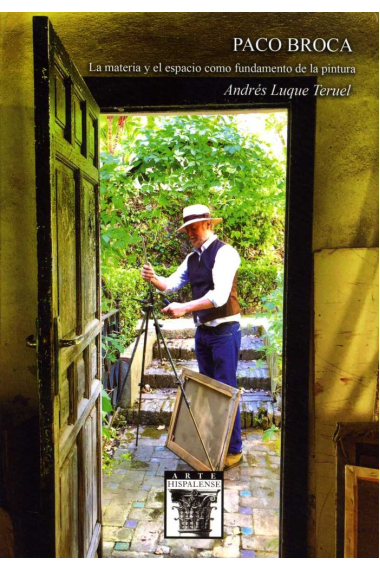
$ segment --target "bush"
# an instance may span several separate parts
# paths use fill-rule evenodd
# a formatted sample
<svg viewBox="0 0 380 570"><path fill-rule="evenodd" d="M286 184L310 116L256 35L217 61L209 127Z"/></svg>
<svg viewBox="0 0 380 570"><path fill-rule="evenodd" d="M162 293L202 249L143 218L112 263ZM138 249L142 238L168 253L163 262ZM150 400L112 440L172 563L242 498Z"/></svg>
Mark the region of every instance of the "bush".
<svg viewBox="0 0 380 570"><path fill-rule="evenodd" d="M243 261L238 271L238 282L237 286L239 302L242 309L260 309L262 305L262 298L273 290L276 283L276 279L278 272L278 266L269 262L265 259L260 259L256 262L250 261Z"/></svg>
<svg viewBox="0 0 380 570"><path fill-rule="evenodd" d="M111 293L113 299L119 296L120 300L120 326L122 333L120 339L124 346L129 344L133 341L135 328L137 322L141 315L141 305L133 299L146 297L147 293L148 287L141 277L140 270L135 268L125 267L108 267L103 270L103 278L107 291ZM114 307L108 299L103 299L103 312L106 312Z"/></svg>
<svg viewBox="0 0 380 570"><path fill-rule="evenodd" d="M183 206L204 202L225 221L218 229L218 236L238 249L244 259L253 261L272 256L274 250L282 257L285 202L285 164L273 157L268 146L253 134L243 134L233 116L178 116L174 117L151 117L146 124L137 125L120 138L118 151L113 154L102 152L101 187L101 220L102 262L106 258L125 260L132 266L142 260L142 237L144 235L152 264L163 263L170 266L181 262L188 247L186 236L176 234L175 230L181 222Z"/></svg>

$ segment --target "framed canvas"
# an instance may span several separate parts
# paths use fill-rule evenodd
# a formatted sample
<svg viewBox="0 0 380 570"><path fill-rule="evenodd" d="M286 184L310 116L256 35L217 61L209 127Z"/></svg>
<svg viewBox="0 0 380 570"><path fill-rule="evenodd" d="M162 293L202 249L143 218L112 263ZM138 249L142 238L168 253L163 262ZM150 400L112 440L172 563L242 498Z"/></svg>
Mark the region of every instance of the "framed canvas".
<svg viewBox="0 0 380 570"><path fill-rule="evenodd" d="M223 469L225 459L236 413L237 413L241 392L237 389L229 386L197 372L184 368L182 372L182 379L184 387L184 392L189 403L192 415L189 410L180 387L178 390L167 438L167 447L197 471L218 471Z"/></svg>
<svg viewBox="0 0 380 570"><path fill-rule="evenodd" d="M345 469L346 494L345 495L345 549L344 556L347 558L377 558L379 549L379 470L376 469L347 465Z"/></svg>
<svg viewBox="0 0 380 570"><path fill-rule="evenodd" d="M336 551L336 555L339 559L344 557L345 540L345 512L346 490L346 466L349 465L373 469L379 469L379 424L377 420L372 422L338 422L337 426L333 439L336 445L337 488Z"/></svg>

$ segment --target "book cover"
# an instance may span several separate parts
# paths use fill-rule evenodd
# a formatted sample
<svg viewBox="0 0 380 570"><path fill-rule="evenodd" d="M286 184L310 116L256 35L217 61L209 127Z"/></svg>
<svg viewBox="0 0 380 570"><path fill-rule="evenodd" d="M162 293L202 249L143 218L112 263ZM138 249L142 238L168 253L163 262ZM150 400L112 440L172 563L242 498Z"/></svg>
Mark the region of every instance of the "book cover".
<svg viewBox="0 0 380 570"><path fill-rule="evenodd" d="M43 226L36 216L42 168L36 170L35 143L40 126L35 97L36 36L33 40L33 13L2 13L2 189L2 315L1 326L3 377L0 387L3 441L1 510L7 555L33 557L47 547L56 556L153 557L226 558L341 557L344 546L344 509L333 437L337 423L372 422L378 417L377 341L378 173L378 14L368 12L299 12L45 13L73 63L99 108L99 117L78 87L68 81L58 45L54 98L55 128L92 167L83 173L63 152L65 144L56 147L62 173L54 179L64 205L58 212L57 232L65 242L52 274L92 276L97 222L91 215L98 203L90 197L98 151L85 137L101 135L101 189L112 188L114 195L101 211L102 252L113 245L139 267L125 279L122 270L112 284L113 298L124 286L127 298L145 295L139 270L145 258L140 239L156 215L158 232L147 240L149 259L165 279L187 254L186 236L172 243L186 207L210 197L211 214L224 219L216 235L243 252L240 287L242 342L237 365L243 447L241 461L224 473L224 481L207 516L220 524L208 532L199 526L199 504L171 493L167 482L174 473L193 473L183 454L179 457L165 446L176 389L169 363L159 364L154 328L149 332L144 381L135 372L119 390L108 383L125 378L134 346L125 351L112 327L102 334L108 339L102 350L99 339L72 350L73 362L63 361L64 375L52 366L49 404L42 393L33 337L38 310L40 250L36 236ZM118 413L111 422L106 417L105 469L101 499L99 433L93 439L88 435L97 421L87 407L89 378L97 379L96 358L109 356L103 382ZM198 371L194 326L176 326L181 306L192 302L191 293L175 292L174 303L163 330L176 365ZM279 298L267 297L279 289L275 270L280 260L285 267L286 327L284 361L278 347L271 352L266 318L271 311L278 314ZM90 276L74 293L73 280L65 278L63 290L76 301L71 309L79 320L93 307L84 300L93 293ZM260 221L252 205L253 196L265 201L273 216ZM44 337L56 342L60 324L51 319L51 333ZM251 194L242 175L253 163ZM52 456L59 443L66 454L61 463ZM175 200L164 200L170 184L177 190ZM270 241L275 228L280 228L283 243ZM264 322L253 312L267 303ZM59 424L55 437L40 426ZM86 413L75 437L72 425ZM45 412L55 402L51 423ZM86 200L74 195L79 183ZM71 334L81 342L79 324ZM209 150L209 170L201 165ZM246 211L241 223L234 212ZM105 303L103 315L115 309ZM126 142L134 139L135 146L128 150ZM268 152L276 158L267 165ZM224 154L215 167L220 148ZM140 431L136 447L137 417Z"/></svg>

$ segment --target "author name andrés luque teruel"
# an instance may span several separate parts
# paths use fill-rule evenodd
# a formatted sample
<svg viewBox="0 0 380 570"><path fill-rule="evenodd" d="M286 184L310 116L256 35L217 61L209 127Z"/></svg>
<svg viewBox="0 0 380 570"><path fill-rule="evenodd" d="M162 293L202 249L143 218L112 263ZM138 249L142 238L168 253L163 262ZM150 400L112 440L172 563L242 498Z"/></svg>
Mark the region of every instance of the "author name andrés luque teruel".
<svg viewBox="0 0 380 570"><path fill-rule="evenodd" d="M259 97L268 95L273 96L293 98L294 97L307 96L311 94L311 88L307 87L286 87L280 86L275 83L269 88L260 84L252 86L248 83L242 87L230 84L228 89L222 94L226 96L230 95L241 96L255 96ZM352 86L350 84L344 87L325 87L321 84L314 84L312 90L312 94L315 96L319 96L323 97L327 96L336 97L341 97L350 96Z"/></svg>
<svg viewBox="0 0 380 570"><path fill-rule="evenodd" d="M235 37L233 39L233 52L265 52L267 51L275 53L285 49L288 52L315 52L320 53L327 52L331 53L342 52L354 52L347 38L342 40L338 38L287 38L285 41L278 38L269 38L261 37L256 39Z"/></svg>

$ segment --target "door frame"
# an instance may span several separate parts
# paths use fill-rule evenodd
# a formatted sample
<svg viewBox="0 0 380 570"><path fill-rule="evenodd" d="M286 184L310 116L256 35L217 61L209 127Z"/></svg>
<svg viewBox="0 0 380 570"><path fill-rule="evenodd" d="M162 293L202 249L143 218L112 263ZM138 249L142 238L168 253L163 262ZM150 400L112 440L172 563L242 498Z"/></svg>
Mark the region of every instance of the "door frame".
<svg viewBox="0 0 380 570"><path fill-rule="evenodd" d="M308 556L308 530L309 510L308 487L309 433L309 387L312 374L313 288L312 230L316 104L313 88L317 81L317 77L235 78L159 78L93 77L84 78L102 113L111 114L215 113L284 109L288 111L288 145L286 185L285 258L284 287L283 399L282 412L281 475L280 502L280 557L301 558ZM235 88L244 88L248 84L252 87L262 86L260 93L247 103L248 97L240 95L223 95L231 85ZM306 94L294 96L294 88L307 90Z"/></svg>

